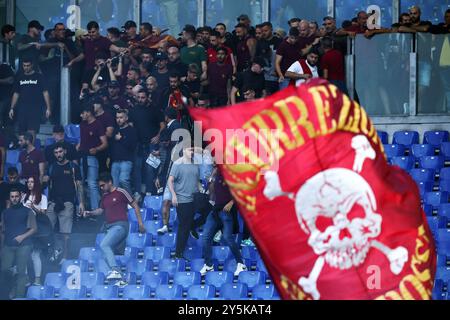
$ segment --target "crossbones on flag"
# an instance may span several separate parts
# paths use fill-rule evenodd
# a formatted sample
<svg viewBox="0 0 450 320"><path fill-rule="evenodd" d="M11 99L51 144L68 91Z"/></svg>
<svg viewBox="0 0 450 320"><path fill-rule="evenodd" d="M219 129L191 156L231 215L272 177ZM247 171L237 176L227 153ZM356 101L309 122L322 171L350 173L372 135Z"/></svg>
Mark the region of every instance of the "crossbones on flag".
<svg viewBox="0 0 450 320"><path fill-rule="evenodd" d="M195 120L200 122L205 136L209 137L217 162L275 284L283 299L430 299L435 271L435 251L432 236L421 208L418 188L408 174L397 167L388 165L381 142L373 125L364 110L327 81L315 79L297 88L291 87L265 99L213 110L191 109L191 114Z"/></svg>

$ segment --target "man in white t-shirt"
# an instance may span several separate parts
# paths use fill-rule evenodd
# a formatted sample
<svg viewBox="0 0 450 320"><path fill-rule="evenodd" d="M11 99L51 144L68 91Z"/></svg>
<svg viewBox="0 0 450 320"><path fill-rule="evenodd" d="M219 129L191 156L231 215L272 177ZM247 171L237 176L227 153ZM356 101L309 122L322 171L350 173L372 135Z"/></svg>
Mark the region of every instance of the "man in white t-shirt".
<svg viewBox="0 0 450 320"><path fill-rule="evenodd" d="M285 77L291 79L291 81L295 81L295 85L298 86L305 82L307 80L313 78L318 78L319 76L318 71L317 64L319 57L319 55L317 51L313 49L307 55L306 59L301 59L295 62L290 66L286 72Z"/></svg>

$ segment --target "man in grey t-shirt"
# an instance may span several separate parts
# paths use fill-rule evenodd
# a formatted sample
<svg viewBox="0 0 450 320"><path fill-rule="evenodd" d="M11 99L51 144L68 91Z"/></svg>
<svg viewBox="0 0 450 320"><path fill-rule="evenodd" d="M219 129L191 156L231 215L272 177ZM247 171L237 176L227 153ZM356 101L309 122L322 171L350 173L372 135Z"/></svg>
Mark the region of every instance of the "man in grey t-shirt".
<svg viewBox="0 0 450 320"><path fill-rule="evenodd" d="M168 185L172 198L172 205L176 207L179 224L176 240L176 248L175 257L180 259L183 258L183 254L192 225L195 213L194 198L194 193L198 192L199 190L200 168L198 164L194 164L193 157L193 148L189 147L183 148L183 157L173 163L168 180Z"/></svg>

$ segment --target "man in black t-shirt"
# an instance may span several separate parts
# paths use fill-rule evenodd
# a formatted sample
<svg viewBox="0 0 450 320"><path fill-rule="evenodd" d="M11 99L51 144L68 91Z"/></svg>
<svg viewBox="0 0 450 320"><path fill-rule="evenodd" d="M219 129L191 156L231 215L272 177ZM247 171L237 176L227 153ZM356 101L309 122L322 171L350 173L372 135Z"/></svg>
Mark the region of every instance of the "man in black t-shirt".
<svg viewBox="0 0 450 320"><path fill-rule="evenodd" d="M45 148L45 156L48 167L56 162L56 158L53 152L56 146L62 143L64 145L64 149L67 151L66 156L69 161L74 161L77 165L79 157L75 145L69 142L64 140L65 138L65 134L64 127L60 125L55 125L53 128L53 138L55 142Z"/></svg>
<svg viewBox="0 0 450 320"><path fill-rule="evenodd" d="M256 98L261 98L266 96L265 83L264 70L265 64L264 59L258 57L253 60L252 65L250 69L238 74L237 78L231 89L231 95L230 99L233 106L237 102L241 102L244 100L243 93L243 89L246 85L255 89ZM235 94L239 93L238 98Z"/></svg>
<svg viewBox="0 0 450 320"><path fill-rule="evenodd" d="M28 131L33 134L34 139L39 130L41 121L43 100L45 101L46 109L45 115L47 119L51 116L50 98L44 78L42 74L35 71L33 65L32 59L24 57L22 65L24 72L17 76L14 86L14 93L12 99L9 116L12 120L16 114L20 133L22 132Z"/></svg>
<svg viewBox="0 0 450 320"><path fill-rule="evenodd" d="M53 149L53 154L57 162L49 166L48 171L48 176L44 177L44 182L48 182L49 188L49 203L47 213L54 229L57 219L59 222L59 232L60 236L55 243L55 253L52 259L57 260L63 252L63 258L67 258L68 248L68 243L69 237L72 231L73 219L73 214L77 200L79 204L79 212L84 212L85 208L84 193L82 179L80 169L78 165L72 162L67 159L67 150L62 142L58 142Z"/></svg>

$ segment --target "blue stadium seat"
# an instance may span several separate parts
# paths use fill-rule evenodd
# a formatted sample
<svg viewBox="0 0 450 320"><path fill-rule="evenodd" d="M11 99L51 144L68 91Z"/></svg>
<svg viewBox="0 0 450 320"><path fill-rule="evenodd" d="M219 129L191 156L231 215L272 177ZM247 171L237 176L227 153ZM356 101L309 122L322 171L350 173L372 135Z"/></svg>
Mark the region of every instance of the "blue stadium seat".
<svg viewBox="0 0 450 320"><path fill-rule="evenodd" d="M265 265L263 260L262 259L258 259L256 266L256 268L258 271L262 271L266 273L267 275L268 273L268 271L266 266Z"/></svg>
<svg viewBox="0 0 450 320"><path fill-rule="evenodd" d="M162 221L160 220L150 220L152 221L147 221L144 223L145 227L147 233L154 235L152 236L156 236L158 235L157 230L161 228L162 226Z"/></svg>
<svg viewBox="0 0 450 320"><path fill-rule="evenodd" d="M441 145L440 149L440 153L439 154L444 157L446 161L449 161L450 159L450 142L442 142Z"/></svg>
<svg viewBox="0 0 450 320"><path fill-rule="evenodd" d="M241 283L225 283L220 289L220 296L228 300L238 300L244 298L246 298L248 293L248 289L246 285Z"/></svg>
<svg viewBox="0 0 450 320"><path fill-rule="evenodd" d="M106 234L104 233L98 233L96 236L96 248L99 248L102 241Z"/></svg>
<svg viewBox="0 0 450 320"><path fill-rule="evenodd" d="M73 272L68 272L68 268L72 266L76 266L80 268L80 272L87 272L88 270L88 261L84 260L65 260L62 265L61 270L62 273L71 273Z"/></svg>
<svg viewBox="0 0 450 320"><path fill-rule="evenodd" d="M414 144L419 144L419 133L415 131L398 131L394 133L393 138L393 144L397 144L402 145L409 147Z"/></svg>
<svg viewBox="0 0 450 320"><path fill-rule="evenodd" d="M440 180L439 185L439 191L441 191L450 192L450 180Z"/></svg>
<svg viewBox="0 0 450 320"><path fill-rule="evenodd" d="M444 281L441 279L436 279L434 285L432 292L432 299L435 300L446 300L447 296L447 292L444 292Z"/></svg>
<svg viewBox="0 0 450 320"><path fill-rule="evenodd" d="M140 276L145 272L152 271L153 269L153 262L150 260L137 260L133 259L128 262L127 267L127 271L130 272L134 273L138 276Z"/></svg>
<svg viewBox="0 0 450 320"><path fill-rule="evenodd" d="M433 213L433 206L426 204L425 204L422 206L424 211L427 216L431 216Z"/></svg>
<svg viewBox="0 0 450 320"><path fill-rule="evenodd" d="M143 221L149 221L153 219L153 213L152 209L142 209L140 210L141 216ZM135 210L132 208L128 210L128 218L130 222L136 222L138 221L136 215Z"/></svg>
<svg viewBox="0 0 450 320"><path fill-rule="evenodd" d="M146 247L152 245L152 235L150 234L133 233L128 235L127 239L126 244L129 247L133 247L138 248L142 250Z"/></svg>
<svg viewBox="0 0 450 320"><path fill-rule="evenodd" d="M202 247L198 247L198 246L196 247L187 247L184 252L184 257L189 260L198 259L202 258L203 256L203 252Z"/></svg>
<svg viewBox="0 0 450 320"><path fill-rule="evenodd" d="M383 144L388 144L388 133L384 131L381 131L377 130L377 133L380 139Z"/></svg>
<svg viewBox="0 0 450 320"><path fill-rule="evenodd" d="M93 271L98 273L102 273L106 276L111 270L107 263L104 259L98 259L100 260L96 260L93 265Z"/></svg>
<svg viewBox="0 0 450 320"><path fill-rule="evenodd" d="M435 150L433 146L428 144L415 144L411 146L411 153L415 158L419 158L425 156L434 156L435 154Z"/></svg>
<svg viewBox="0 0 450 320"><path fill-rule="evenodd" d="M184 259L164 259L159 262L158 269L159 272L167 272L172 279L174 275L177 272L185 271L186 264Z"/></svg>
<svg viewBox="0 0 450 320"><path fill-rule="evenodd" d="M448 203L448 193L446 192L429 192L424 194L423 199L425 204L432 205L433 207L437 207L441 204L444 203Z"/></svg>
<svg viewBox="0 0 450 320"><path fill-rule="evenodd" d="M188 290L187 295L187 299L190 300L209 300L215 297L215 294L216 290L214 286L206 285L192 285Z"/></svg>
<svg viewBox="0 0 450 320"><path fill-rule="evenodd" d="M399 157L393 157L391 160L393 165L396 165L403 169L403 170L408 171L414 168L415 162L414 157L410 156L403 156Z"/></svg>
<svg viewBox="0 0 450 320"><path fill-rule="evenodd" d="M419 163L421 168L428 169L432 169L438 171L444 167L444 158L441 156L426 156L419 159Z"/></svg>
<svg viewBox="0 0 450 320"><path fill-rule="evenodd" d="M417 182L417 183L419 189L419 193L422 198L424 194L428 192L432 192L433 190L434 182L432 181L427 181L423 182ZM448 191L446 190L439 190L442 191Z"/></svg>
<svg viewBox="0 0 450 320"><path fill-rule="evenodd" d="M127 285L123 290L123 299L132 300L141 300L146 298L150 298L150 292L151 292L150 288L144 285Z"/></svg>
<svg viewBox="0 0 450 320"><path fill-rule="evenodd" d="M27 296L26 294L27 299L44 300L42 299L53 298L54 296L54 288L51 286L30 286L27 291Z"/></svg>
<svg viewBox="0 0 450 320"><path fill-rule="evenodd" d="M61 288L59 292L59 299L73 300L86 299L86 288L82 286L78 289L69 289L69 288L65 286Z"/></svg>
<svg viewBox="0 0 450 320"><path fill-rule="evenodd" d="M237 264L236 260L232 258L232 259L227 260L224 264L223 272L224 271L234 273L236 270ZM246 265L248 270L249 270L252 265L252 264L251 260L247 259L243 259L243 263ZM217 270L216 268L215 270Z"/></svg>
<svg viewBox="0 0 450 320"><path fill-rule="evenodd" d="M64 274L60 273L47 273L44 283L45 286L50 286L57 290L66 285L66 277Z"/></svg>
<svg viewBox="0 0 450 320"><path fill-rule="evenodd" d="M213 246L212 249L212 258L217 260L220 263L224 263L224 262L232 257L232 254L230 248L227 246Z"/></svg>
<svg viewBox="0 0 450 320"><path fill-rule="evenodd" d="M447 217L445 218L450 219L450 204L440 204L438 208L438 215L442 217Z"/></svg>
<svg viewBox="0 0 450 320"><path fill-rule="evenodd" d="M394 157L403 156L405 155L405 147L402 145L394 144L390 144L388 145L384 145L384 150L387 157L389 159Z"/></svg>
<svg viewBox="0 0 450 320"><path fill-rule="evenodd" d="M80 281L80 285L86 287L89 292L94 286L99 285L103 285L105 281L105 275L102 273L97 273L91 272L93 273L87 272L82 272L81 275Z"/></svg>
<svg viewBox="0 0 450 320"><path fill-rule="evenodd" d="M442 180L450 180L450 168L442 168L440 171L439 175L439 179Z"/></svg>
<svg viewBox="0 0 450 320"><path fill-rule="evenodd" d="M199 258L201 259L192 259L190 262L190 270L196 272L200 272L200 271L204 265L205 261L203 258ZM218 261L216 260L212 260L213 266L214 266L214 270L218 270Z"/></svg>
<svg viewBox="0 0 450 320"><path fill-rule="evenodd" d="M256 247L254 246L246 246L242 247L242 257L251 261L252 264L256 265L258 259L259 261L260 257L260 256Z"/></svg>
<svg viewBox="0 0 450 320"><path fill-rule="evenodd" d="M234 277L233 273L229 272L215 271L210 271L212 272L208 272L205 276L205 283L208 285L212 285L217 288L221 288L222 285L228 283L232 283Z"/></svg>
<svg viewBox="0 0 450 320"><path fill-rule="evenodd" d="M248 289L251 291L255 286L261 284L265 284L266 279L266 275L264 272L254 271L244 271L239 274L238 278L238 282L241 283L246 284Z"/></svg>
<svg viewBox="0 0 450 320"><path fill-rule="evenodd" d="M261 285L257 285L253 287L252 294L252 298L260 300L267 300L280 299L278 292L276 290L275 286L272 284L268 285L262 284Z"/></svg>
<svg viewBox="0 0 450 320"><path fill-rule="evenodd" d="M446 243L450 242L450 229L444 228L440 229L438 229L436 239L439 245L442 241L442 243ZM449 247L445 249L448 249L450 253L450 247Z"/></svg>
<svg viewBox="0 0 450 320"><path fill-rule="evenodd" d="M411 169L409 173L410 173L411 177L417 182L434 181L435 173L435 171L430 169Z"/></svg>
<svg viewBox="0 0 450 320"><path fill-rule="evenodd" d="M428 131L424 133L424 143L433 145L436 148L440 148L440 145L444 142L448 142L449 140L449 135L448 131Z"/></svg>
<svg viewBox="0 0 450 320"><path fill-rule="evenodd" d="M195 239L194 237L190 236L189 236L187 244L188 247L197 247L202 248L203 246L203 232L198 232L199 238L200 239ZM174 225L174 229L177 228L177 225Z"/></svg>
<svg viewBox="0 0 450 320"><path fill-rule="evenodd" d="M80 140L80 126L78 125L70 124L66 126L65 127L65 138L76 142L77 144Z"/></svg>
<svg viewBox="0 0 450 320"><path fill-rule="evenodd" d="M168 284L169 282L169 276L167 272L146 272L142 274L141 283L146 286L150 288L154 291L158 286L164 284Z"/></svg>
<svg viewBox="0 0 450 320"><path fill-rule="evenodd" d="M160 260L165 259L169 259L170 257L170 248L166 247L158 246L154 246L156 247L146 247L144 250L144 258L150 260L151 260L155 263L159 263Z"/></svg>
<svg viewBox="0 0 450 320"><path fill-rule="evenodd" d="M439 225L439 217L435 216L427 216L427 221L431 231L433 235L435 235L438 229Z"/></svg>
<svg viewBox="0 0 450 320"><path fill-rule="evenodd" d="M156 245L158 246L162 246L171 248L175 248L176 240L176 234L174 233L167 233L163 235L158 235L156 239Z"/></svg>
<svg viewBox="0 0 450 320"><path fill-rule="evenodd" d="M94 264L95 262L96 261L102 258L103 254L102 255L102 251L97 248L91 247L84 247L80 249L80 252L78 257L80 260L84 260L88 261L89 264Z"/></svg>
<svg viewBox="0 0 450 320"><path fill-rule="evenodd" d="M98 285L92 288L91 297L94 299L104 300L108 300L116 298L118 298L118 288L117 286L109 285Z"/></svg>
<svg viewBox="0 0 450 320"><path fill-rule="evenodd" d="M6 152L6 156L5 163L14 164L15 164L19 162L19 158L21 150L17 149L15 150L7 150Z"/></svg>
<svg viewBox="0 0 450 320"><path fill-rule="evenodd" d="M156 299L165 300L178 300L182 298L182 287L177 285L161 285L156 288L155 295Z"/></svg>
<svg viewBox="0 0 450 320"><path fill-rule="evenodd" d="M436 274L435 279L439 279L443 281L444 283L449 281L450 279L450 270L448 266L443 266L445 267L438 267L436 271Z"/></svg>
<svg viewBox="0 0 450 320"><path fill-rule="evenodd" d="M158 212L160 212L162 207L162 196L146 196L144 199L144 207L153 209L153 211Z"/></svg>
<svg viewBox="0 0 450 320"><path fill-rule="evenodd" d="M199 272L176 272L174 275L174 284L182 286L186 292L188 288L193 285L200 285L201 281L201 276Z"/></svg>
<svg viewBox="0 0 450 320"><path fill-rule="evenodd" d="M54 142L56 142L54 138L50 137L48 138L46 138L45 143L45 147L51 146L52 145L56 143Z"/></svg>

